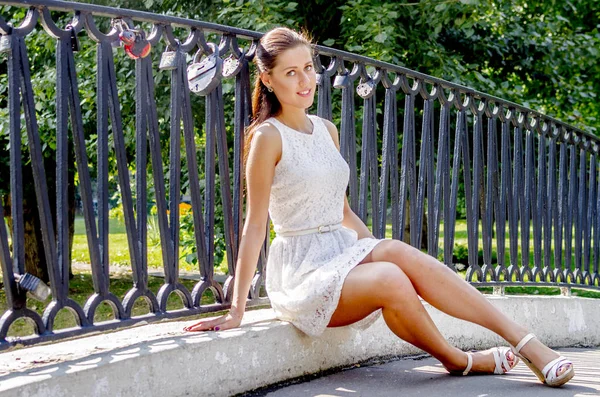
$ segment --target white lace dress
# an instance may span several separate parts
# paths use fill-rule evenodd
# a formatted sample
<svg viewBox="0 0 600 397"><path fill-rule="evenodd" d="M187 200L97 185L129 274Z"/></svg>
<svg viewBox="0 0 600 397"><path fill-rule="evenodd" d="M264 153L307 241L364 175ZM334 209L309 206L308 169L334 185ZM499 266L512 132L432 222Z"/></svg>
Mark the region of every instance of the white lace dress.
<svg viewBox="0 0 600 397"><path fill-rule="evenodd" d="M338 304L345 277L381 240L369 238L357 239L358 235L354 230L344 227L330 232L290 236L277 236L271 243L266 270L266 290L277 318L288 321L307 334L317 336L323 332ZM270 195L269 213L276 233L314 228L320 226L340 223L343 219L344 198L349 179L349 167L337 149L323 121L318 116L310 115L313 126L313 134L303 133L288 127L274 118L266 120L279 130L282 142L282 156L276 167ZM371 325L382 313L378 310L351 326L363 329Z"/></svg>

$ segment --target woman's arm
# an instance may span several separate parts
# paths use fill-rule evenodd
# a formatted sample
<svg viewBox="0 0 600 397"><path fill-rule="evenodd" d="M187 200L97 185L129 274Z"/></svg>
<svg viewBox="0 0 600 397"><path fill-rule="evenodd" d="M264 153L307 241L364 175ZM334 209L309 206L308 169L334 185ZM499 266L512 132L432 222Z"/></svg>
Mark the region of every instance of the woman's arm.
<svg viewBox="0 0 600 397"><path fill-rule="evenodd" d="M375 237L361 219L354 213L350 207L346 197L344 197L345 202L344 207L344 217L342 223L343 226L352 229L356 231L358 235L358 239L367 238L375 238Z"/></svg>
<svg viewBox="0 0 600 397"><path fill-rule="evenodd" d="M239 249L239 257L236 269L234 290L232 304L232 310L242 314L245 310L247 297L256 268L261 248L264 242L267 223L270 192L276 165L281 155L281 139L278 131L273 126L267 125L256 131L248 156L246 177L248 194L247 201L246 216Z"/></svg>
<svg viewBox="0 0 600 397"><path fill-rule="evenodd" d="M344 211L343 213L344 217L342 223L343 226L352 229L356 231L358 235L358 239L365 238L375 238L371 232L368 228L362 221L352 210L348 202L347 197L344 197ZM339 134L335 125L328 120L322 119L326 126L331 136L334 143L339 151L340 149L339 138Z"/></svg>
<svg viewBox="0 0 600 397"><path fill-rule="evenodd" d="M239 327L246 307L246 301L255 272L261 248L265 238L270 192L276 165L281 156L281 138L277 130L271 126L264 126L255 132L249 152L246 169L247 191L247 200L246 217L242 233L234 281L233 297L231 308L228 314L215 318L204 319L183 329L187 331L220 330Z"/></svg>

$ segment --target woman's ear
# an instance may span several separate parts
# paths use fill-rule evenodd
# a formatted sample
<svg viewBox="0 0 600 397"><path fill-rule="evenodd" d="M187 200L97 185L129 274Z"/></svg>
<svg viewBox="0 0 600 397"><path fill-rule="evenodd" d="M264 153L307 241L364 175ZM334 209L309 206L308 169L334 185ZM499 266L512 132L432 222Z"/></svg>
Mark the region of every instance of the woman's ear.
<svg viewBox="0 0 600 397"><path fill-rule="evenodd" d="M271 86L270 81L270 77L268 73L264 71L260 73L260 78L262 82L265 86L269 87Z"/></svg>

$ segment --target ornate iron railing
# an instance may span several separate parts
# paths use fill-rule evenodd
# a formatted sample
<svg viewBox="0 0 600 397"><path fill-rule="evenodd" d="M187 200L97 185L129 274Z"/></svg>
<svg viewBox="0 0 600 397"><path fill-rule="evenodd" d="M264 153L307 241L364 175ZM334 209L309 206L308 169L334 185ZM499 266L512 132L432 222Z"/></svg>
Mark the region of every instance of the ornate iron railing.
<svg viewBox="0 0 600 397"><path fill-rule="evenodd" d="M8 65L8 104L10 119L10 145L11 243L5 227L0 227L0 257L8 308L0 319L0 349L19 343L30 344L166 318L180 317L229 307L232 276L222 285L214 279L214 235L216 194L222 202L229 275L234 274L243 214L241 157L244 129L250 118L250 63L260 33L209 23L143 12L58 1L0 2L29 8L26 18L15 28L0 17L1 50ZM382 239L390 222L393 239L405 239L405 226L410 226L410 244L420 247L425 213L427 217L426 249L433 256L443 255L443 262L452 269L458 199L464 197L466 208L469 266L465 278L478 285L542 285L599 288L600 218L597 138L562 122L519 105L465 87L384 62L317 45L318 115L330 119L339 110L341 151L351 168L349 194L351 206L363 220L371 219L373 234ZM131 188L120 102L114 60L126 53L112 50L121 33L143 22L153 26L149 33L139 29L131 34L139 41L127 49L135 55L135 169L145 169L150 155L164 269L165 282L156 295L147 288L147 173L135 173L135 203ZM36 29L38 21L56 45L56 219L51 212L25 38ZM41 315L27 307L25 291L14 277L24 273L23 189L24 182L35 185L53 300ZM95 290L83 307L68 297L69 246L67 201L69 133L72 137ZM134 284L122 300L109 291L108 155L114 149ZM93 194L78 85L78 77L90 75L76 71L77 36L85 34L94 41L97 54L96 99L97 136L97 217L93 205ZM223 70L215 74L218 84L205 95L204 190L200 185L195 137L203 130L194 126L185 57L197 48L205 55L218 51L219 58L229 57ZM190 292L179 281L179 213L167 209L179 207L182 169L187 172L201 279ZM169 126L159 124L153 75L158 66L144 53L150 43L153 52L161 48L161 40L171 53L165 56L163 68L171 70ZM228 155L222 78L235 78L235 109L233 118L233 157ZM249 306L268 303L260 294L269 242L266 238L249 298ZM10 325L22 317L34 322L37 335L24 338L7 338ZM65 307L75 314L79 327L54 331L54 316ZM28 155L33 169L33 181L22 180L22 116L24 116ZM94 324L94 312L103 301L111 305L116 321ZM133 318L132 305L140 297L149 302L150 314ZM63 30L52 20L51 10L69 13L73 19ZM182 298L184 310L168 311L165 302L173 291ZM169 128L169 159L161 155L160 131ZM362 100L362 128L356 128L355 94ZM213 290L217 303L204 305L199 300L207 289ZM105 17L113 20L108 34L100 31L96 21ZM172 32L177 26L189 29L189 37L180 41ZM378 129L376 106L383 107L383 127ZM333 89L341 90L341 102L332 106ZM483 249L483 267L478 264L479 238ZM209 43L206 33L217 34L219 43ZM530 263L530 239L533 243L533 267ZM181 160L182 133L186 161ZM493 260L494 233L498 259ZM168 163L168 185L162 171ZM384 100L378 102L377 91L384 91ZM397 101L404 99L404 109L398 109ZM442 218L445 230L440 248ZM505 255L507 228L509 254ZM459 194L459 185L464 184L464 196ZM0 217L6 218L1 204ZM238 45L245 40L248 48ZM216 191L218 173L220 190Z"/></svg>

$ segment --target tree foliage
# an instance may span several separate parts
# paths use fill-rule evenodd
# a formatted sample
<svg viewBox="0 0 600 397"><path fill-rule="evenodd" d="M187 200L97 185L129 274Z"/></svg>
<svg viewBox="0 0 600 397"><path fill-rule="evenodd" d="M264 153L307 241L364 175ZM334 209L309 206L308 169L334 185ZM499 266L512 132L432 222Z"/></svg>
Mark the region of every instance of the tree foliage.
<svg viewBox="0 0 600 397"><path fill-rule="evenodd" d="M600 13L592 0L571 1L557 0L541 2L530 2L523 0L481 0L398 2L386 2L375 0L351 0L342 6L341 37L328 39L325 43L452 81L530 107L543 113L571 123L592 133L598 133L600 125L596 96L600 89L600 65L597 61L600 48L599 18Z"/></svg>

